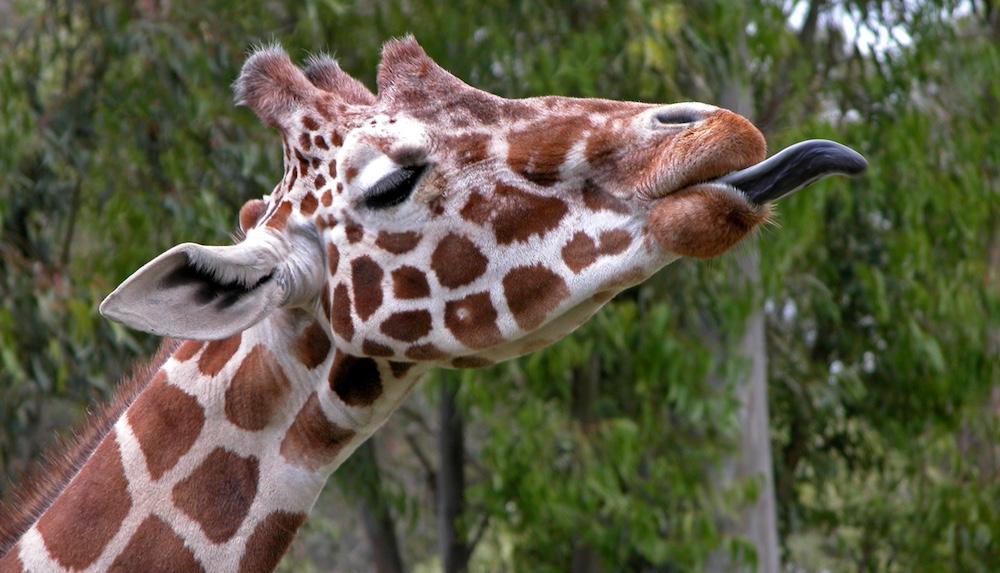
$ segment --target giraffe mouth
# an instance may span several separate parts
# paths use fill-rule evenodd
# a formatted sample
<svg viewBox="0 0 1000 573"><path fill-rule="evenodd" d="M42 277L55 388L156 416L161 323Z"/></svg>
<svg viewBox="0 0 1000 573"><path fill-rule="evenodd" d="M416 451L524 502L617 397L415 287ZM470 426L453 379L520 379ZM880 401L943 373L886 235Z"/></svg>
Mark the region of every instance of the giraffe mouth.
<svg viewBox="0 0 1000 573"><path fill-rule="evenodd" d="M778 200L810 185L829 175L838 174L853 176L861 174L868 166L864 157L847 146L832 141L816 139L804 141L788 147L769 158L750 167L730 173L707 183L721 183L738 189L754 204L760 205Z"/></svg>

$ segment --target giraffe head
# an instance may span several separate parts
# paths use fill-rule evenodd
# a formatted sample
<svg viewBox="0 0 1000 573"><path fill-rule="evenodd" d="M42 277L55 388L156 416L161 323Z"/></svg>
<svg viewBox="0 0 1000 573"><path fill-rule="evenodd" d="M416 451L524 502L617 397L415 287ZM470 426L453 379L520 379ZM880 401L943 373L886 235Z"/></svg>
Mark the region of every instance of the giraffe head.
<svg viewBox="0 0 1000 573"><path fill-rule="evenodd" d="M216 339L247 328L282 308L306 308L324 317L340 348L354 354L477 367L542 347L565 335L621 290L639 282L679 256L709 258L728 250L769 217L769 202L825 174L863 169L863 159L833 144L803 143L765 162L765 139L749 121L730 111L699 103L664 105L559 97L508 100L470 87L434 63L411 37L386 44L378 74L378 92L375 96L326 57L313 58L302 71L278 48L260 49L248 59L235 86L236 98L283 135L285 175L268 198L247 202L239 216L246 239L233 246L179 245L150 262L119 287L102 305L103 314L140 329L178 337Z"/></svg>

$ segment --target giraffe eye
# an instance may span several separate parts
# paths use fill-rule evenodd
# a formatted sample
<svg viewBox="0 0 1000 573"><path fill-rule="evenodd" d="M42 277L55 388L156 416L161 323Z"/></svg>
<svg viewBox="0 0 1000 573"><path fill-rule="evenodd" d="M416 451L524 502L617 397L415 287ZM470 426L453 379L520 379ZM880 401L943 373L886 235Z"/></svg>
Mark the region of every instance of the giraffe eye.
<svg viewBox="0 0 1000 573"><path fill-rule="evenodd" d="M406 200L412 193L421 176L425 172L427 164L402 167L386 175L380 179L367 190L364 195L364 204L368 207L374 209L382 209L398 205Z"/></svg>

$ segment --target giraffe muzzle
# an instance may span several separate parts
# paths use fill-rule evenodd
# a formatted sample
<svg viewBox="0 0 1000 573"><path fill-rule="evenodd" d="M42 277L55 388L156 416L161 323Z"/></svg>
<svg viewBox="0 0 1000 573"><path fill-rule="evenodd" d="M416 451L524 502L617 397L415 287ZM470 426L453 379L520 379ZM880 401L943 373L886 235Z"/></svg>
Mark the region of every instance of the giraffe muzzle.
<svg viewBox="0 0 1000 573"><path fill-rule="evenodd" d="M847 146L832 141L816 139L804 141L788 147L771 157L751 167L725 175L715 181L729 185L740 190L754 203L759 205L775 201L799 190L829 175L840 174L854 176L866 171L867 163L864 157Z"/></svg>

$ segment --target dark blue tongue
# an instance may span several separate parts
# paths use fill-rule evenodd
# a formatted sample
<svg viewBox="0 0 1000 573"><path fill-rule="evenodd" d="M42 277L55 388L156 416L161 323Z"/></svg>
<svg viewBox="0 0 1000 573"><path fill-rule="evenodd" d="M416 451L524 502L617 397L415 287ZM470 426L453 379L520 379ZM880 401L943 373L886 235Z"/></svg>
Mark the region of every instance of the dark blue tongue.
<svg viewBox="0 0 1000 573"><path fill-rule="evenodd" d="M717 180L735 187L745 193L750 200L757 204L770 203L809 185L826 176L834 174L858 175L867 169L867 161L860 154L845 146L829 140L809 140L792 145L760 163L743 170L731 173Z"/></svg>

